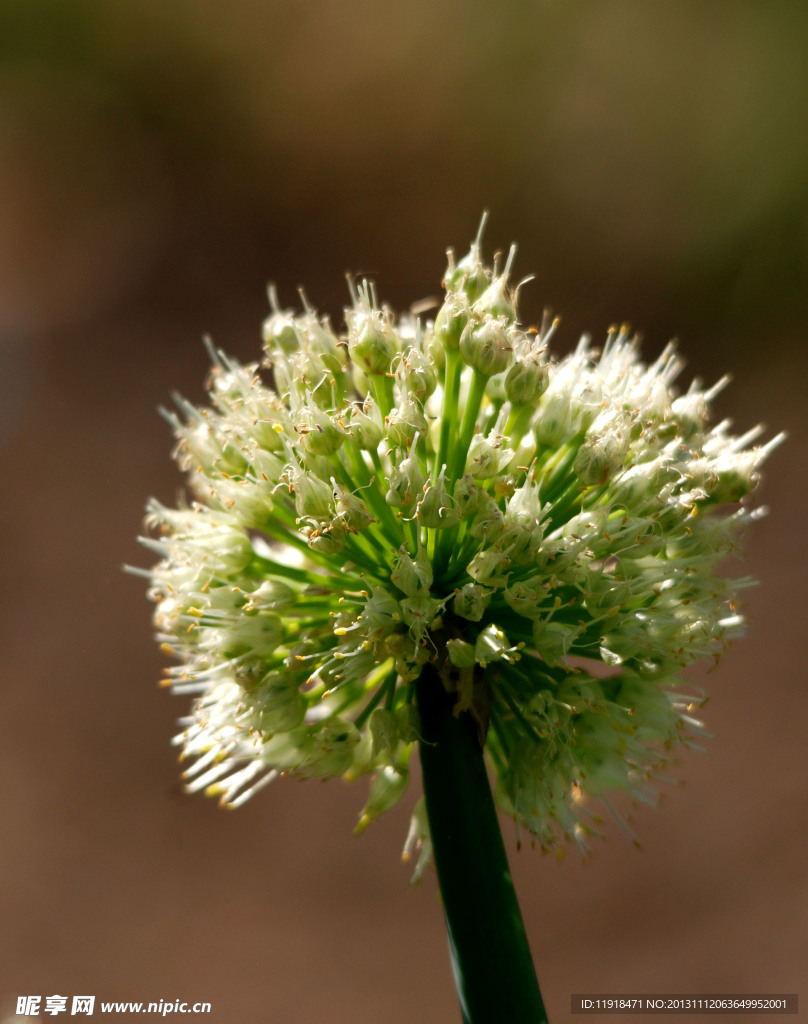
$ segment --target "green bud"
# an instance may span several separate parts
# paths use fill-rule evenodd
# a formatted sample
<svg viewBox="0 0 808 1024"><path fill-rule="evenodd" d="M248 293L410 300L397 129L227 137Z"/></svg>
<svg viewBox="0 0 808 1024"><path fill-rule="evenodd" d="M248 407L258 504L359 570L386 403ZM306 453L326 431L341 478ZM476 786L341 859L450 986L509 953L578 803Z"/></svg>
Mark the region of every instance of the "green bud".
<svg viewBox="0 0 808 1024"><path fill-rule="evenodd" d="M391 506L407 510L414 506L423 487L424 477L416 457L409 455L398 466L394 467L388 478L389 484L385 499Z"/></svg>
<svg viewBox="0 0 808 1024"><path fill-rule="evenodd" d="M293 606L297 598L297 594L291 587L277 580L267 580L249 595L249 603L244 609L246 613L253 609L264 610L281 611Z"/></svg>
<svg viewBox="0 0 808 1024"><path fill-rule="evenodd" d="M580 627L560 623L538 620L533 623L533 640L535 648L546 663L552 667L562 664L575 640L581 631Z"/></svg>
<svg viewBox="0 0 808 1024"><path fill-rule="evenodd" d="M757 464L760 456L758 451L752 450L718 458L712 463L712 472L705 486L710 499L719 504L739 502L754 489L758 479Z"/></svg>
<svg viewBox="0 0 808 1024"><path fill-rule="evenodd" d="M673 400L671 407L671 412L680 429L683 436L689 438L703 431L707 422L709 414L709 405L704 393L692 387L689 392Z"/></svg>
<svg viewBox="0 0 808 1024"><path fill-rule="evenodd" d="M540 550L543 537L543 529L528 522L517 521L505 526L498 539L498 544L507 554L514 564L521 566L534 564L536 557Z"/></svg>
<svg viewBox="0 0 808 1024"><path fill-rule="evenodd" d="M371 375L382 375L390 372L392 361L398 347L396 334L380 311L362 310L352 318L348 339L348 350L352 360L365 373Z"/></svg>
<svg viewBox="0 0 808 1024"><path fill-rule="evenodd" d="M407 396L400 406L393 409L388 417L386 423L388 440L393 445L401 447L409 447L417 433L423 437L427 431L427 423L421 402L416 398Z"/></svg>
<svg viewBox="0 0 808 1024"><path fill-rule="evenodd" d="M666 487L680 478L680 472L669 457L663 454L637 463L619 475L613 483L612 488L615 499L630 509L640 507L657 500Z"/></svg>
<svg viewBox="0 0 808 1024"><path fill-rule="evenodd" d="M509 322L516 320L516 291L511 292L507 283L511 266L516 254L516 246L511 246L504 270L502 274L496 274L496 263L494 271L495 276L487 288L474 303L473 310L477 313L505 319Z"/></svg>
<svg viewBox="0 0 808 1024"><path fill-rule="evenodd" d="M505 390L508 400L515 405L533 405L546 391L549 381L549 373L546 363L541 362L537 356L531 353L524 358L513 364L510 368L505 378Z"/></svg>
<svg viewBox="0 0 808 1024"><path fill-rule="evenodd" d="M480 621L490 601L493 592L488 590L476 583L467 583L455 593L452 604L453 611L459 616L470 621Z"/></svg>
<svg viewBox="0 0 808 1024"><path fill-rule="evenodd" d="M506 602L511 609L521 616L531 619L537 619L546 612L540 607L547 601L547 592L539 582L517 582L505 590L503 595Z"/></svg>
<svg viewBox="0 0 808 1024"><path fill-rule="evenodd" d="M360 532L365 529L374 521L374 517L362 500L336 483L332 477L332 482L337 498L337 516L348 529L355 532Z"/></svg>
<svg viewBox="0 0 808 1024"><path fill-rule="evenodd" d="M305 774L323 777L335 777L341 775L348 770L353 760L354 750L360 739L360 733L351 722L335 718L325 721L313 737L313 746L306 759L305 763L301 766Z"/></svg>
<svg viewBox="0 0 808 1024"><path fill-rule="evenodd" d="M299 346L299 340L295 325L295 320L291 310L281 310L279 305L277 291L274 284L270 284L268 292L272 312L264 321L262 328L262 336L268 355L275 351L279 351L288 355L296 351Z"/></svg>
<svg viewBox="0 0 808 1024"><path fill-rule="evenodd" d="M475 313L482 314L512 322L516 316L516 307L515 296L507 286L507 280L505 275L501 275L494 280L480 297L474 303L473 309Z"/></svg>
<svg viewBox="0 0 808 1024"><path fill-rule="evenodd" d="M265 738L276 733L288 732L300 725L304 720L306 703L293 677L271 674L264 682L259 691L253 698L253 725Z"/></svg>
<svg viewBox="0 0 808 1024"><path fill-rule="evenodd" d="M393 753L398 745L400 738L398 722L395 712L387 708L378 707L371 713L368 724L372 737L372 751L374 756L384 752Z"/></svg>
<svg viewBox="0 0 808 1024"><path fill-rule="evenodd" d="M377 586L371 586L372 596L367 602L361 618L374 630L379 629L387 631L391 630L401 618L398 599L382 588Z"/></svg>
<svg viewBox="0 0 808 1024"><path fill-rule="evenodd" d="M507 572L511 563L510 558L503 552L490 548L478 552L470 561L467 568L468 574L479 583L493 587L507 587Z"/></svg>
<svg viewBox="0 0 808 1024"><path fill-rule="evenodd" d="M628 447L627 441L622 433L617 430L611 430L602 436L590 435L585 438L579 449L574 462L574 470L583 485L596 486L603 484L622 467Z"/></svg>
<svg viewBox="0 0 808 1024"><path fill-rule="evenodd" d="M327 362L325 354L313 348L307 347L294 354L286 364L283 388L302 396L323 410L331 409L341 398L344 388L342 381L343 374L342 367L335 368ZM275 365L276 377L278 373L278 364Z"/></svg>
<svg viewBox="0 0 808 1024"><path fill-rule="evenodd" d="M415 742L420 739L420 718L416 707L410 703L406 703L399 707L396 713L397 720L400 739L403 743L407 744Z"/></svg>
<svg viewBox="0 0 808 1024"><path fill-rule="evenodd" d="M420 349L410 346L405 352L397 367L396 376L401 387L409 394L423 402L436 390L437 380L431 360Z"/></svg>
<svg viewBox="0 0 808 1024"><path fill-rule="evenodd" d="M384 435L383 427L378 407L373 399L369 395L361 407L357 404L351 407L351 411L349 423L349 432L352 439L359 448L364 450L373 451L377 449Z"/></svg>
<svg viewBox="0 0 808 1024"><path fill-rule="evenodd" d="M464 519L474 514L478 509L480 502L480 492L472 475L466 474L456 482L453 495L460 517Z"/></svg>
<svg viewBox="0 0 808 1024"><path fill-rule="evenodd" d="M411 634L420 640L424 638L428 630L440 614L443 608L444 602L435 598L425 597L416 597L403 600L400 604L401 611L404 622L410 627Z"/></svg>
<svg viewBox="0 0 808 1024"><path fill-rule="evenodd" d="M481 434L475 434L471 441L466 460L465 472L478 480L492 479L500 474L513 458L513 450L503 448L502 437L490 441L491 434L488 439Z"/></svg>
<svg viewBox="0 0 808 1024"><path fill-rule="evenodd" d="M448 256L448 265L444 277L444 285L448 292L462 292L470 301L474 301L485 291L489 280L487 271L481 260L481 236L486 220L485 215L482 219L476 240L472 244L469 252L455 265L453 252L449 249Z"/></svg>
<svg viewBox="0 0 808 1024"><path fill-rule="evenodd" d="M333 515L334 504L332 489L330 485L313 474L296 468L292 475L292 484L294 492L296 512L299 518L322 519L330 519Z"/></svg>
<svg viewBox="0 0 808 1024"><path fill-rule="evenodd" d="M387 765L374 775L370 784L368 800L358 822L353 834L360 835L370 822L394 806L402 796L408 784L409 774L407 769Z"/></svg>
<svg viewBox="0 0 808 1024"><path fill-rule="evenodd" d="M335 375L341 373L344 368L346 360L343 348L331 329L328 319L320 320L307 305L306 314L297 321L298 333L301 339L303 349L318 356L324 369L330 374Z"/></svg>
<svg viewBox="0 0 808 1024"><path fill-rule="evenodd" d="M259 657L270 657L275 651L283 638L283 631L280 619L270 612L261 612L254 615L242 616L228 623L226 628L210 630L206 631L206 639L201 646L204 650L209 647L222 657L229 659L248 654Z"/></svg>
<svg viewBox="0 0 808 1024"><path fill-rule="evenodd" d="M342 445L345 438L345 432L333 419L321 410L311 405L301 407L296 428L300 436L301 445L308 454L329 456L338 450Z"/></svg>
<svg viewBox="0 0 808 1024"><path fill-rule="evenodd" d="M450 661L455 667L462 668L472 668L475 664L475 649L473 645L465 641L458 639L449 639L446 645Z"/></svg>
<svg viewBox="0 0 808 1024"><path fill-rule="evenodd" d="M313 550L325 555L339 554L345 546L346 534L342 524L338 519L331 523L320 524L309 531L307 537L308 546Z"/></svg>
<svg viewBox="0 0 808 1024"><path fill-rule="evenodd" d="M434 324L434 337L445 349L456 350L459 346L461 336L469 320L469 308L463 297L455 295L449 295L439 311Z"/></svg>
<svg viewBox="0 0 808 1024"><path fill-rule="evenodd" d="M497 538L502 533L504 516L492 497L485 492L480 492L480 498L479 507L472 520L469 532L474 538L490 542Z"/></svg>
<svg viewBox="0 0 808 1024"><path fill-rule="evenodd" d="M391 574L391 582L408 597L420 597L427 596L433 581L432 567L425 547L421 547L414 561L403 548Z"/></svg>
<svg viewBox="0 0 808 1024"><path fill-rule="evenodd" d="M488 378L508 369L512 358L513 351L507 323L504 317L486 316L482 323L476 320L470 320L460 338L459 349L464 362Z"/></svg>
<svg viewBox="0 0 808 1024"><path fill-rule="evenodd" d="M549 447L557 447L563 442L569 439L571 431L571 418L570 397L563 390L559 389L555 391L548 390L542 397L535 429L537 441L542 445Z"/></svg>
<svg viewBox="0 0 808 1024"><path fill-rule="evenodd" d="M429 481L423 490L423 494L417 504L416 514L420 525L433 529L443 529L455 526L460 520L460 515L453 497L449 495L445 485L445 465L435 482Z"/></svg>

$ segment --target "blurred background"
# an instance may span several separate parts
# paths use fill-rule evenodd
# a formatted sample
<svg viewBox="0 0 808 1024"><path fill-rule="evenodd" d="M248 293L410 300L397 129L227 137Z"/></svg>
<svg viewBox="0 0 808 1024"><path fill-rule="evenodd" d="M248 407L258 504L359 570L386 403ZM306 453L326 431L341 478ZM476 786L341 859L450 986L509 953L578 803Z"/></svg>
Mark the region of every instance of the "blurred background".
<svg viewBox="0 0 808 1024"><path fill-rule="evenodd" d="M464 253L485 207L490 210L486 252L520 243L516 273L537 275L521 294L524 320L535 321L546 304L563 317L557 351L626 319L643 333L649 359L677 335L692 374L711 382L730 369L735 381L716 403L741 432L760 421L791 436L772 458L760 497L772 510L749 537L746 567L763 585L745 593L750 633L708 678L710 751L685 756L661 812L640 809L632 819L641 851L612 825L586 865L572 849L562 864L508 841L524 913L551 1018L566 1019L572 992L807 993L808 850L805 681L806 335L808 319L808 6L802 3L605 0L417 0L397 5L360 0L138 0L2 0L0 14L0 472L2 476L2 776L0 1016L13 1013L18 995L95 994L98 1000L207 1000L222 1024L457 1021L435 873L413 890L399 859L412 799L357 840L350 833L365 796L364 784L278 782L235 814L182 792L170 738L185 703L156 689L163 661L153 642L143 580L121 574L122 563L151 564L135 541L149 494L172 503L183 483L170 458L171 434L156 412L175 389L200 402L207 366L202 334L244 361L257 360L269 278L289 306L302 282L312 302L341 323L346 270L375 276L382 296L397 309L438 292L449 244Z"/></svg>

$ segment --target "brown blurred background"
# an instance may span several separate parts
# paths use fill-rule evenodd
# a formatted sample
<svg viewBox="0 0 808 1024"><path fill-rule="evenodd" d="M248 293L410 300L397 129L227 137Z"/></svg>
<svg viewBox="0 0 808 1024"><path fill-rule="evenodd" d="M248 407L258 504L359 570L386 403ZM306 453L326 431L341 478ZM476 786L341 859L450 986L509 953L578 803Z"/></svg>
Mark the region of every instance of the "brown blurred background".
<svg viewBox="0 0 808 1024"><path fill-rule="evenodd" d="M153 644L143 582L121 574L121 563L150 564L134 541L149 494L171 502L182 482L169 457L171 434L155 411L176 389L199 401L206 369L202 333L245 361L257 358L267 278L290 305L301 282L318 308L340 321L346 269L371 274L396 308L438 291L447 244L465 252L483 208L491 208L486 252L520 242L517 272L537 276L523 291L524 319L535 320L546 303L563 316L559 350L622 319L642 330L650 358L675 334L694 373L712 381L731 368L735 382L717 404L741 432L761 420L791 437L772 459L761 497L773 510L750 536L747 568L763 585L748 593L749 635L708 679L710 751L684 757L664 810L636 812L639 853L615 826L586 866L572 850L563 864L524 848L512 861L552 1020L567 1019L571 992L808 992L805 627L806 329L808 318L808 6L798 1L597 0L346 2L273 0L3 0L0 10L0 461L2 468L2 779L0 1015L12 1013L18 994L95 994L99 1000L208 1000L221 1024L457 1021L434 873L413 890L398 859L409 816L402 807L357 840L350 834L365 786L280 781L236 814L182 793L170 738L185 703L156 689L163 660Z"/></svg>

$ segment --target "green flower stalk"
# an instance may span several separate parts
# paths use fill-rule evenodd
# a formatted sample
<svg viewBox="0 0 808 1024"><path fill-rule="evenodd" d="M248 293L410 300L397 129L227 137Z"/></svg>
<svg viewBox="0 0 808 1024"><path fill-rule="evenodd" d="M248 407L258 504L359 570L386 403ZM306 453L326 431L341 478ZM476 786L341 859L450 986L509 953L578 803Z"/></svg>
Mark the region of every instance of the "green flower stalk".
<svg viewBox="0 0 808 1024"><path fill-rule="evenodd" d="M433 321L392 314L368 281L353 284L342 335L305 302L300 315L280 308L274 288L264 331L264 363L243 365L211 346L210 407L199 409L178 398L179 415L168 413L193 501L175 510L151 501L147 521L159 537L143 540L161 558L150 574L158 640L180 662L167 671L172 690L196 698L179 736L188 790L210 793L234 808L278 776L371 778L356 832L394 805L406 791L413 749L420 744L427 804L416 805L406 853L420 847L419 876L434 844L464 1015L467 1020L534 1020L543 1012L510 882L494 813L473 821L493 775L495 802L546 849L571 838L584 848L597 823L592 799L611 810L610 793L654 800L653 779L669 764L678 745L692 746L704 732L696 713L703 700L679 675L688 664L719 655L744 626L735 598L748 581L718 573L756 513L745 503L758 481L760 465L783 436L758 447L759 427L737 438L727 422L709 425L709 402L727 382L674 390L683 364L672 344L647 366L627 328L610 329L600 353L584 337L571 355L553 361L548 345L558 322L525 329L518 322L518 289L509 284L514 248L502 270L484 265L479 237L460 262L449 251L444 300ZM465 941L475 922L458 923L473 887L486 888L486 859L505 881L497 906L480 911L476 921L516 967L507 996L479 952L482 940ZM485 854L460 863L446 834L475 833Z"/></svg>

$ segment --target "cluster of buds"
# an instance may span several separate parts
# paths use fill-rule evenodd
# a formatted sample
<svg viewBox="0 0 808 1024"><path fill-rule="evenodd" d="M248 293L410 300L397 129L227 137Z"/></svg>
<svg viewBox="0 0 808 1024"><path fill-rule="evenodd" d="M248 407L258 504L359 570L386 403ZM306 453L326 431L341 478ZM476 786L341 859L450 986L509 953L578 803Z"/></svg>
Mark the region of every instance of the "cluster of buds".
<svg viewBox="0 0 808 1024"><path fill-rule="evenodd" d="M755 513L743 501L757 483L760 465L782 437L756 447L759 429L735 438L726 423L709 425L709 402L720 387L673 390L682 365L672 345L646 366L626 328L610 330L600 353L584 338L572 354L554 362L547 346L557 322L523 330L518 321L516 289L510 283L513 248L502 270L483 264L479 237L460 262L449 253L444 300L433 320L394 316L367 281L353 286L341 336L305 302L301 315L281 309L272 289L263 364L242 365L211 346L210 406L201 410L179 400L180 415L169 414L194 500L174 511L151 502L147 543L161 558L150 574L158 639L179 662L168 670L167 685L196 699L176 741L191 763L186 781L235 807L277 775L372 777L358 829L398 801L407 786L409 759L419 734L413 684L428 663L477 723L495 776L497 802L546 847L570 835L584 844L592 823L586 799L624 790L646 799L675 745L692 743L703 728L693 713L701 701L679 678L684 666L719 655L744 624L734 602L746 580L732 580L717 569Z"/></svg>

